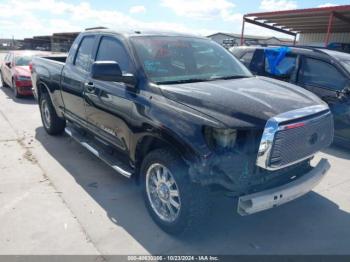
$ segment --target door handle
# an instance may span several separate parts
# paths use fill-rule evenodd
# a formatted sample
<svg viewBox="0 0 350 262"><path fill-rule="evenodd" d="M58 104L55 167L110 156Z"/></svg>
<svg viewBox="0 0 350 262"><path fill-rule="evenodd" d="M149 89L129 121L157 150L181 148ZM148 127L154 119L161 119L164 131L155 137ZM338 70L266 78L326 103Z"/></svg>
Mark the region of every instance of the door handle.
<svg viewBox="0 0 350 262"><path fill-rule="evenodd" d="M85 91L89 93L93 93L95 91L95 87L93 83L92 82L88 82L84 84L85 87Z"/></svg>

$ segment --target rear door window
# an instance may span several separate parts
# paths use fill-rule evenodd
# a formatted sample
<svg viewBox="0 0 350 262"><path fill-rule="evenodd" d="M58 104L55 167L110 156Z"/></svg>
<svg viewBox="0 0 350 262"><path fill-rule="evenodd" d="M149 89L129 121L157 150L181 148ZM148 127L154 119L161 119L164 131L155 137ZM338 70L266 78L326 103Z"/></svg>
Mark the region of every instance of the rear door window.
<svg viewBox="0 0 350 262"><path fill-rule="evenodd" d="M310 58L305 58L303 64L303 74L302 79L304 84L312 86L321 87L334 90L342 90L346 83L346 79L342 73L334 66L327 62L321 60Z"/></svg>
<svg viewBox="0 0 350 262"><path fill-rule="evenodd" d="M250 63L250 65L249 67L252 72L257 75L264 75L265 53L264 55L264 49L256 49L253 55L253 57Z"/></svg>
<svg viewBox="0 0 350 262"><path fill-rule="evenodd" d="M265 69L266 73L267 73L274 76L288 80L290 79L292 74L294 71L296 66L297 56L292 54L287 54L274 68L270 65L269 61L266 57L265 60Z"/></svg>
<svg viewBox="0 0 350 262"><path fill-rule="evenodd" d="M77 53L74 64L76 65L76 67L81 69L85 71L89 71L90 66L92 61L92 57L91 57L94 44L95 37L93 36L85 36L82 40Z"/></svg>

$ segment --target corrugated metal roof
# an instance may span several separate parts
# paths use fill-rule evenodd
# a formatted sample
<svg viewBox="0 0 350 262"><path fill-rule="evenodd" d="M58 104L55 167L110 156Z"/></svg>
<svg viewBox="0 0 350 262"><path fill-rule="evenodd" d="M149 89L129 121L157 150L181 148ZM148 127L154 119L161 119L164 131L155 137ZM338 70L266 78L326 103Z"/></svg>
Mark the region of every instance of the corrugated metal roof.
<svg viewBox="0 0 350 262"><path fill-rule="evenodd" d="M282 11L258 13L251 13L244 16L245 19L249 19L258 23L262 23L269 26L286 31L297 33L322 33L327 32L328 26L330 22L330 15L333 14L334 18L332 21L332 32L350 32L350 5L345 5L341 6L336 6L320 8L303 9Z"/></svg>
<svg viewBox="0 0 350 262"><path fill-rule="evenodd" d="M323 43L326 36L326 33L301 33L299 39L299 44L304 45L308 44L309 45L315 45L319 44L321 47L321 43ZM350 43L350 33L333 33L330 38L330 42L346 43Z"/></svg>

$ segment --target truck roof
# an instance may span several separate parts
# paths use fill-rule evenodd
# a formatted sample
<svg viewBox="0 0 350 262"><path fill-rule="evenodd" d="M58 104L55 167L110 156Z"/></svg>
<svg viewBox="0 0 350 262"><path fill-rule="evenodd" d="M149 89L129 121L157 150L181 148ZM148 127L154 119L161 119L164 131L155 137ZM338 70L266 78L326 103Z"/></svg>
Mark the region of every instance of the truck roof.
<svg viewBox="0 0 350 262"><path fill-rule="evenodd" d="M326 49L322 49L323 52L333 57L334 57L339 60L350 60L350 54L348 53L343 52L339 51Z"/></svg>
<svg viewBox="0 0 350 262"><path fill-rule="evenodd" d="M133 30L123 31L108 29L91 29L83 31L83 34L88 33L106 33L122 35L125 37L140 36L176 36L189 37L193 37L206 39L208 38L199 35L182 33L173 31L161 31L141 30Z"/></svg>

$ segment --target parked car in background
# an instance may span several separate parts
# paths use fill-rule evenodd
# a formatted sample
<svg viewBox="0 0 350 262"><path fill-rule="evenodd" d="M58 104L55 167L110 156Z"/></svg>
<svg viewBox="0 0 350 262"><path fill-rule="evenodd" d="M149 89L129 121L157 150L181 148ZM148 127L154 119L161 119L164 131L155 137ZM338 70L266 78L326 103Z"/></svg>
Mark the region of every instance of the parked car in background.
<svg viewBox="0 0 350 262"><path fill-rule="evenodd" d="M310 161L315 153L331 144L333 137L333 118L326 103L313 94L297 86L263 77L255 77L236 58L220 45L206 38L172 33L151 33L135 32L124 34L109 30L90 30L80 34L75 40L67 57L34 57L32 79L35 92L38 99L43 125L48 134L55 135L65 132L119 173L140 182L146 206L152 218L164 230L171 233L180 233L207 217L205 212L210 201L210 191L239 198L237 211L242 215L248 215L286 203L308 192L321 181L330 166L327 160L323 158L317 165L311 165Z"/></svg>
<svg viewBox="0 0 350 262"><path fill-rule="evenodd" d="M335 42L331 43L326 47L329 49L338 51L348 53L350 53L350 44L346 43L342 43Z"/></svg>
<svg viewBox="0 0 350 262"><path fill-rule="evenodd" d="M308 43L308 47L312 47L326 49L338 51L348 53L350 53L350 44L348 43L333 42L328 44L326 48L324 46L324 42L310 42L312 43Z"/></svg>
<svg viewBox="0 0 350 262"><path fill-rule="evenodd" d="M5 57L0 66L0 72L2 81L4 86L8 86L12 88L16 97L27 96L33 95L32 88L31 76L30 67L30 63L34 55L35 56L40 56L52 54L50 52L36 51L24 51L10 51Z"/></svg>
<svg viewBox="0 0 350 262"><path fill-rule="evenodd" d="M265 76L281 80L295 84L304 88L314 93L327 102L334 116L335 126L335 143L341 145L350 146L350 54L345 53L332 50L324 49L301 47L234 47L229 50L238 58L256 75Z"/></svg>

